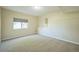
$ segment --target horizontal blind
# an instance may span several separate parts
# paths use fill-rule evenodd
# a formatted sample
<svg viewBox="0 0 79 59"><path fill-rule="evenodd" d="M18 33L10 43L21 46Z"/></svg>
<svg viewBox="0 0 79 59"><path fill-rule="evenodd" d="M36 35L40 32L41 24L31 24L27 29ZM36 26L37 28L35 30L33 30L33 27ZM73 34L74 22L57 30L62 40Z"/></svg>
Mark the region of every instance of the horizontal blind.
<svg viewBox="0 0 79 59"><path fill-rule="evenodd" d="M28 19L24 19L18 18L13 18L13 21L16 22L28 22Z"/></svg>

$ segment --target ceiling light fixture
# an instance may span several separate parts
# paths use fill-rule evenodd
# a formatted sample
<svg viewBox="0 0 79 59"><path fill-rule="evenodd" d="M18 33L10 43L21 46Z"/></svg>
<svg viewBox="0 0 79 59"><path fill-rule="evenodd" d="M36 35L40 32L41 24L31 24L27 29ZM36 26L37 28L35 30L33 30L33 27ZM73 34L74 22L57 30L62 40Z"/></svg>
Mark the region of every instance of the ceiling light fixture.
<svg viewBox="0 0 79 59"><path fill-rule="evenodd" d="M33 7L38 10L42 8L43 7L37 6Z"/></svg>

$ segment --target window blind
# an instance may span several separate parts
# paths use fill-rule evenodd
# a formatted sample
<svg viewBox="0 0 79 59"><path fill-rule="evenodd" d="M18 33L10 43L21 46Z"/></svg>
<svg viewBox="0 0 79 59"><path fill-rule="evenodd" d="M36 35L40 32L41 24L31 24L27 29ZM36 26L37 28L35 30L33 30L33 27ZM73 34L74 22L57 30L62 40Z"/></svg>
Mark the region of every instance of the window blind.
<svg viewBox="0 0 79 59"><path fill-rule="evenodd" d="M14 20L12 21L17 22L28 22L28 19L24 19L18 18L14 18Z"/></svg>

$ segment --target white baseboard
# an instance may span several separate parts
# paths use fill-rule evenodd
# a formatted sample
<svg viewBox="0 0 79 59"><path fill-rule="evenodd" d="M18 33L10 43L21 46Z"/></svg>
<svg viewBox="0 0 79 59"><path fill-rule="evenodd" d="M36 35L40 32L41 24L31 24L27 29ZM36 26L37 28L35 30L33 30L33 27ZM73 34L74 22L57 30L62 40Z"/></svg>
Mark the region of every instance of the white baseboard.
<svg viewBox="0 0 79 59"><path fill-rule="evenodd" d="M46 35L42 35L44 36L50 37L51 38L55 38L59 40L65 41L71 43L78 45L79 45L79 43L77 42L71 41L66 39L62 39L62 38L55 36L51 36L53 37ZM39 34L41 35L43 34Z"/></svg>
<svg viewBox="0 0 79 59"><path fill-rule="evenodd" d="M22 36L18 36L10 38L6 38L2 39L2 41L11 40L9 39L14 39L27 36L33 35L38 33L33 33L31 34L24 35Z"/></svg>
<svg viewBox="0 0 79 59"><path fill-rule="evenodd" d="M1 43L1 37L0 39L0 45Z"/></svg>
<svg viewBox="0 0 79 59"><path fill-rule="evenodd" d="M54 36L53 38L54 38L64 41L69 42L74 44L79 45L79 43L77 42L72 41L64 39Z"/></svg>

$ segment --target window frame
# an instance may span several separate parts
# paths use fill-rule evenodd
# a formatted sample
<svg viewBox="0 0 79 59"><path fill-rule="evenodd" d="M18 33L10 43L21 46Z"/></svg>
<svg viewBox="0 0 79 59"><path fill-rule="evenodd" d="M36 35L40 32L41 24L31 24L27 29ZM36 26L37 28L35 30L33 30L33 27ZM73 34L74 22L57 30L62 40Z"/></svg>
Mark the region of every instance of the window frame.
<svg viewBox="0 0 79 59"><path fill-rule="evenodd" d="M14 28L14 22L18 22L16 21L13 21L12 28L13 30L17 30L26 29L28 28L28 20L23 20L25 21L17 21L19 22L20 22L21 26L20 28ZM26 28L23 27L23 23L26 23ZM19 19L19 18L18 17L18 19ZM14 20L14 19L13 18L13 20ZM21 19L20 18L20 20L21 20Z"/></svg>

